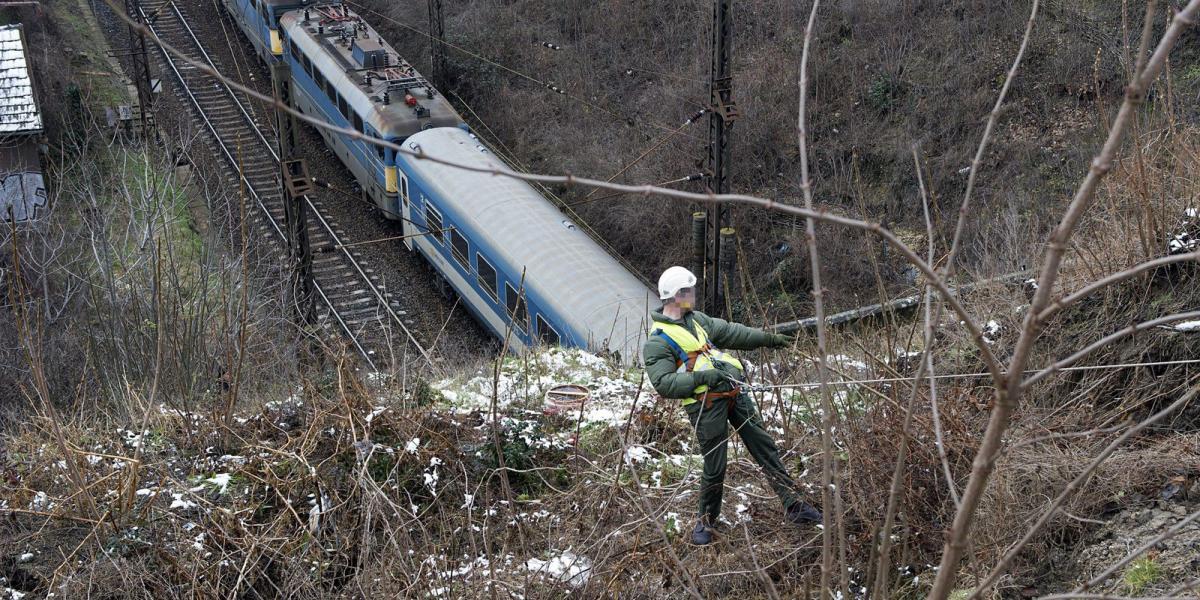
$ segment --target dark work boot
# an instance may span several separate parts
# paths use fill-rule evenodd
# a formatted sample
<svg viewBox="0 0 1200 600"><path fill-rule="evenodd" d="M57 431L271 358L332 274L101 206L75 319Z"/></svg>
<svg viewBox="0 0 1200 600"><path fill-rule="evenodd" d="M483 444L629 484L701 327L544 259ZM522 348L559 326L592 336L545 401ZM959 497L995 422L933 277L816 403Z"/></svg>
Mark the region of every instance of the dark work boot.
<svg viewBox="0 0 1200 600"><path fill-rule="evenodd" d="M712 542L713 534L712 528L707 525L703 519L698 519L695 527L692 533L692 543L701 546L710 544Z"/></svg>
<svg viewBox="0 0 1200 600"><path fill-rule="evenodd" d="M823 518L822 513L812 506L802 501L798 501L787 509L787 520L794 524L798 525L819 524L823 522Z"/></svg>

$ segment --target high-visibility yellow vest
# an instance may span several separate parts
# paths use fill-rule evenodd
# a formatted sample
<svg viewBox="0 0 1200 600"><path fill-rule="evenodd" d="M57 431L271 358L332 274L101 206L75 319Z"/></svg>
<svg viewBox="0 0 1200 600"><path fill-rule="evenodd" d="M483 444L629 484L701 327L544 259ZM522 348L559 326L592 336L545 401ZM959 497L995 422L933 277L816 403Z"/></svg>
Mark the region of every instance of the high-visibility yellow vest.
<svg viewBox="0 0 1200 600"><path fill-rule="evenodd" d="M655 322L650 336L658 335L663 336L676 355L677 373L711 370L715 368L714 362L719 361L734 366L740 371L744 369L741 362L731 355L710 345L706 331L694 320L695 332L675 323ZM693 403L708 390L708 385L700 385L693 390L693 396L682 400L680 404L685 406Z"/></svg>

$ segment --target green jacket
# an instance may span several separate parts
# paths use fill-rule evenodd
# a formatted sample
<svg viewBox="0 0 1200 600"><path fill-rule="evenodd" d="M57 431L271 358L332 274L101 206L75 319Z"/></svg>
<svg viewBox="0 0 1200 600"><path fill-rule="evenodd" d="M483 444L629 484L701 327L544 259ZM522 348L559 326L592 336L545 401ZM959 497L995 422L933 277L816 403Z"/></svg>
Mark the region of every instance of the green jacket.
<svg viewBox="0 0 1200 600"><path fill-rule="evenodd" d="M689 372L677 373L675 352L661 336L650 335L644 344L642 353L648 378L655 389L662 397L673 399L689 398L700 384L695 379L695 375ZM673 320L658 312L650 313L655 322L675 323L693 329L698 325L704 329L712 345L725 350L752 350L771 343L772 334L695 311L684 314L682 320ZM740 380L744 376L730 364L730 376ZM714 391L726 391L731 388L731 384L720 384Z"/></svg>

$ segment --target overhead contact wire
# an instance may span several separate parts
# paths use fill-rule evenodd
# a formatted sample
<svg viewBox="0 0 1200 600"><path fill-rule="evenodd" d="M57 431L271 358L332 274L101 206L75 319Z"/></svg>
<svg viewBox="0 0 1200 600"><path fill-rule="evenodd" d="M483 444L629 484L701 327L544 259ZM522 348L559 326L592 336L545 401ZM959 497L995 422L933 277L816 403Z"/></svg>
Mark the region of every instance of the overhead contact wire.
<svg viewBox="0 0 1200 600"><path fill-rule="evenodd" d="M1200 359L1176 359L1178 360L1088 365L1065 367L1055 370L1059 372L1102 370L1115 370L1127 368L1184 365L1200 363ZM746 386L752 391L767 391L777 389L815 388L820 387L820 383L810 382L770 385L755 385L731 379L729 380L735 383ZM871 379L830 381L826 384L833 386L858 385L915 381L916 377L892 377ZM973 373L954 373L935 375L931 378L940 380L949 379L969 379L987 377L991 374L983 371ZM1042 369L1028 369L1021 374L1026 375L1039 373ZM922 376L921 381L930 379L930 376Z"/></svg>
<svg viewBox="0 0 1200 600"><path fill-rule="evenodd" d="M567 204L572 208L580 205L609 199L630 194L632 192L619 192L598 197L589 197ZM661 187L684 182L696 181L701 180L704 176L703 172L653 184L657 187Z"/></svg>
<svg viewBox="0 0 1200 600"><path fill-rule="evenodd" d="M625 173L634 166L660 148L680 133L687 127L698 120L698 119L709 111L706 109L702 109L690 117L681 125L664 136L635 159L624 166L617 172L606 180L606 182L611 182ZM584 200L592 197L600 188L595 188L585 196Z"/></svg>
<svg viewBox="0 0 1200 600"><path fill-rule="evenodd" d="M443 40L435 40L443 45L519 77L546 89L616 118L631 125L637 125L638 121L634 118L598 104L570 92L552 82L544 81L488 58L451 42ZM405 29L434 41L432 36L426 32L381 13L371 8L350 0L344 0L345 3L370 13ZM648 120L648 125L671 132L672 127ZM688 137L703 141L699 138L688 135Z"/></svg>

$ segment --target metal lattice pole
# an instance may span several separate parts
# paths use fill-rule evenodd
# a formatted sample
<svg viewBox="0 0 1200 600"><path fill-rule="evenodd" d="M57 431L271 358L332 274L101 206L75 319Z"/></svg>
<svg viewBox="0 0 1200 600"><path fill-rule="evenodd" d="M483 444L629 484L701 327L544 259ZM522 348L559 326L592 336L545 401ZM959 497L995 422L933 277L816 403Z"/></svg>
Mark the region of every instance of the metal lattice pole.
<svg viewBox="0 0 1200 600"><path fill-rule="evenodd" d="M289 255L293 268L291 282L292 298L296 312L297 325L308 331L316 322L312 254L307 227L306 195L311 189L311 179L308 175L305 161L298 158L297 122L282 106L293 106L293 101L289 66L281 62L272 65L272 78L275 97L278 103L275 110L280 162L281 190L283 195L285 212L285 225L288 239Z"/></svg>
<svg viewBox="0 0 1200 600"><path fill-rule="evenodd" d="M442 5L442 0L429 0L428 5L431 64L431 78L435 86L444 90L446 83L446 71L444 38L445 32Z"/></svg>
<svg viewBox="0 0 1200 600"><path fill-rule="evenodd" d="M730 157L729 137L733 122L738 118L738 110L732 98L732 74L731 55L733 31L732 26L732 0L714 0L712 54L712 66L710 84L710 101L712 110L709 121L709 139L706 186L708 193L725 194L729 191L728 177ZM705 309L711 314L718 315L726 313L724 287L721 271L721 230L730 226L730 205L722 203L710 206L707 210L707 231L708 247L705 278Z"/></svg>
<svg viewBox="0 0 1200 600"><path fill-rule="evenodd" d="M141 135L148 136L152 122L150 115L150 107L152 100L151 78L147 47L145 38L142 32L145 24L141 7L141 0L125 0L125 6L126 12L130 19L139 26L130 25L128 29L129 33L129 54L132 66L132 73L138 96L141 131Z"/></svg>

